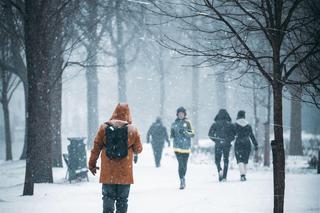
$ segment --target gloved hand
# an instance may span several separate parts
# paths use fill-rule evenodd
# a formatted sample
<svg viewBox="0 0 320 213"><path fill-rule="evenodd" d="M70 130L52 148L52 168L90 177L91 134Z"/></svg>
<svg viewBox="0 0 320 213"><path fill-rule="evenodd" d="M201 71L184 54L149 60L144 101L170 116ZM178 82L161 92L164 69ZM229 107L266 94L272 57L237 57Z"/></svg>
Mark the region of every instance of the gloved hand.
<svg viewBox="0 0 320 213"><path fill-rule="evenodd" d="M134 163L136 164L138 160L138 154L134 154Z"/></svg>
<svg viewBox="0 0 320 213"><path fill-rule="evenodd" d="M179 134L186 136L189 136L188 130L184 129L180 129L179 132Z"/></svg>
<svg viewBox="0 0 320 213"><path fill-rule="evenodd" d="M89 167L90 172L94 175L98 172L96 171L99 170L99 167L95 166L91 167Z"/></svg>
<svg viewBox="0 0 320 213"><path fill-rule="evenodd" d="M184 129L179 129L179 134L184 134Z"/></svg>

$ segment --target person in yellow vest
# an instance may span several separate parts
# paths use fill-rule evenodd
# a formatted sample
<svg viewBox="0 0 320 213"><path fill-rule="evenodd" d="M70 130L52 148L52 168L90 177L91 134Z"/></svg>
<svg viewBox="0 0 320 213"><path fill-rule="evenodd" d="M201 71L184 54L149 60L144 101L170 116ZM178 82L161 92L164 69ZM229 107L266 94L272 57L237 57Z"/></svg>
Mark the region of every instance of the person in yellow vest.
<svg viewBox="0 0 320 213"><path fill-rule="evenodd" d="M180 189L184 189L186 186L185 175L186 175L188 159L191 152L191 139L195 134L190 121L187 119L186 114L187 116L186 109L183 107L179 107L177 110L176 114L177 116L176 120L172 123L171 128L171 132L170 137L173 138L173 147L176 157L178 161L178 171L180 179Z"/></svg>

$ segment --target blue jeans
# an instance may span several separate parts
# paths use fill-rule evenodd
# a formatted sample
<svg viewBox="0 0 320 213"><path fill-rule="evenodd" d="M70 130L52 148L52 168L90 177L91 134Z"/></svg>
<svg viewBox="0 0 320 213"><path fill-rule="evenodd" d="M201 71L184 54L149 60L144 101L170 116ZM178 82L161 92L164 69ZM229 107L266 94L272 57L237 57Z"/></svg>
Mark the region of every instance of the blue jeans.
<svg viewBox="0 0 320 213"><path fill-rule="evenodd" d="M126 185L116 184L104 184L102 185L103 205L103 213L114 213L115 208L114 208L116 203L116 213L126 213L128 208L128 198L130 190L130 184Z"/></svg>

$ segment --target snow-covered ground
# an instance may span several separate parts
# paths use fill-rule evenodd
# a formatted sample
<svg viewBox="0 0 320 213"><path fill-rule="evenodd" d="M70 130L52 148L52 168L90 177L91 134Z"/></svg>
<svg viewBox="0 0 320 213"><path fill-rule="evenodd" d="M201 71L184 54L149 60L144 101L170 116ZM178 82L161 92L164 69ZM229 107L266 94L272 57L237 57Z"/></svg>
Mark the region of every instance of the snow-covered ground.
<svg viewBox="0 0 320 213"><path fill-rule="evenodd" d="M163 158L161 168L155 168L152 153L149 145L144 145L144 151L140 156L138 163L134 168L135 182L132 186L129 201L129 213L209 213L216 212L245 213L252 212L257 213L272 212L273 206L273 191L272 170L263 168L251 168L248 173L248 182L240 182L237 167L229 170L228 181L220 184L217 180L216 171L212 159L193 156L189 164L186 180L188 187L184 190L178 190L179 182L177 172L177 163L171 151L166 149ZM98 182L98 177L90 176L90 182L79 182L70 184L64 180L66 169L54 169L54 184L35 184L35 196L22 196L25 165L25 161L14 161L8 162L0 161L0 213L49 213L72 212L82 213L95 212L102 212L101 186ZM285 213L320 213L320 176L314 172L300 173L286 173L286 180Z"/></svg>

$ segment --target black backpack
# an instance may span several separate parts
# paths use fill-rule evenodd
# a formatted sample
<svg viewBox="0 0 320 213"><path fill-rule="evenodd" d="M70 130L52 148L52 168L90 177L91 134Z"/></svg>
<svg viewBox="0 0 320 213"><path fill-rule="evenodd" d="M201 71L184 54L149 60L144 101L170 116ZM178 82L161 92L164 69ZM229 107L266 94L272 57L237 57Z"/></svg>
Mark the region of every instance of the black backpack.
<svg viewBox="0 0 320 213"><path fill-rule="evenodd" d="M105 129L105 133L106 141L105 145L106 149L106 154L109 159L120 159L126 157L128 154L128 128L127 124L121 127L116 127L109 124L108 123Z"/></svg>

